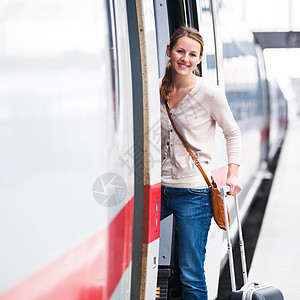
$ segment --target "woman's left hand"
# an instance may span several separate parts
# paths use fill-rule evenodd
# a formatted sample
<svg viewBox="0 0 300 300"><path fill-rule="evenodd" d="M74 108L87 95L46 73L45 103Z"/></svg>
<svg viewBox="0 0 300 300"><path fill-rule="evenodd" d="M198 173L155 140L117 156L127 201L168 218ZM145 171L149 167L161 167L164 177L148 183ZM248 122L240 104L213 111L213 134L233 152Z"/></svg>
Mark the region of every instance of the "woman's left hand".
<svg viewBox="0 0 300 300"><path fill-rule="evenodd" d="M239 166L235 164L229 164L228 167L227 179L225 184L229 186L230 186L230 190L229 195L236 196L242 189L239 183L238 178L238 170Z"/></svg>
<svg viewBox="0 0 300 300"><path fill-rule="evenodd" d="M233 176L229 176L231 177L228 177L226 181L226 185L230 186L230 192L227 194L234 196L236 196L242 189L239 183L237 178L234 178Z"/></svg>

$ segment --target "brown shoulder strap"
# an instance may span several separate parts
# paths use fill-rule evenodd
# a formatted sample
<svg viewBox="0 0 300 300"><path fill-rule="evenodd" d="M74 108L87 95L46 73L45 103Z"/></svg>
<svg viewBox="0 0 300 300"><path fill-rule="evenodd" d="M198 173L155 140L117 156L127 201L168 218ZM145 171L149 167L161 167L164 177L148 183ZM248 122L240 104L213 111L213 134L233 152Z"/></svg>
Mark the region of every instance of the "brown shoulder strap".
<svg viewBox="0 0 300 300"><path fill-rule="evenodd" d="M198 168L203 176L206 182L209 187L211 186L211 183L203 169L200 164L200 163L193 153L190 149L186 142L185 141L177 130L173 122L171 115L170 109L166 101L165 103L167 112L172 125L176 133L184 146L192 158L195 164Z"/></svg>

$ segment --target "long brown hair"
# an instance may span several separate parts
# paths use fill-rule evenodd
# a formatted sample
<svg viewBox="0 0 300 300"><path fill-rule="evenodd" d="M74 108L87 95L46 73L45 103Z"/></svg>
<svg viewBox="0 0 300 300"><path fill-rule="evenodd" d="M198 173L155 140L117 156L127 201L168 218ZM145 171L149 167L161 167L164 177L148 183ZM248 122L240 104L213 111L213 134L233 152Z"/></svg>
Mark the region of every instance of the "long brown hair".
<svg viewBox="0 0 300 300"><path fill-rule="evenodd" d="M187 37L191 38L196 41L200 43L201 51L200 56L202 56L203 52L204 44L203 39L199 32L195 28L189 27L183 27L185 26L178 28L175 32L171 37L170 42L170 52L176 44L179 38L187 36ZM172 68L171 61L169 60L166 66L165 73L164 77L163 77L160 89L160 93L161 97L167 101L170 99L170 94L171 90L170 88L172 81ZM197 71L199 76L199 71L197 67L196 69L196 73L197 73Z"/></svg>

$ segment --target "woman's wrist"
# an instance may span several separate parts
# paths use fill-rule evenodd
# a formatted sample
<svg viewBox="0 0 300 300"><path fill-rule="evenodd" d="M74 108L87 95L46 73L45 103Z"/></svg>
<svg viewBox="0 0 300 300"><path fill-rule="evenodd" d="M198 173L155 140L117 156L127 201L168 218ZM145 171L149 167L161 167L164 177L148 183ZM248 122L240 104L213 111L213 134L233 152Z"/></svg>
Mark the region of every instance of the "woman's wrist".
<svg viewBox="0 0 300 300"><path fill-rule="evenodd" d="M228 165L228 170L227 174L226 185L228 185L230 186L230 190L229 194L231 195L235 195L241 191L241 187L238 180L238 175L239 165L231 163L231 164Z"/></svg>

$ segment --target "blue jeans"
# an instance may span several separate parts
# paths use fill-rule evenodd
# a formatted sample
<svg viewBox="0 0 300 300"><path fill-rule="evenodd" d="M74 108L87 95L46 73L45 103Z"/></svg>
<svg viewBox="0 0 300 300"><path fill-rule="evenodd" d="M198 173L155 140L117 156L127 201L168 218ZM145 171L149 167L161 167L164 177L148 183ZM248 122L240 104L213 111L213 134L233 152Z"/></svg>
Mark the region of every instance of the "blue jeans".
<svg viewBox="0 0 300 300"><path fill-rule="evenodd" d="M179 258L180 278L184 288L184 299L189 300L201 300L207 299L207 290L204 267L207 239L211 222L212 212L209 189L171 188L162 186L161 191L161 220L173 213L178 229L178 250Z"/></svg>

